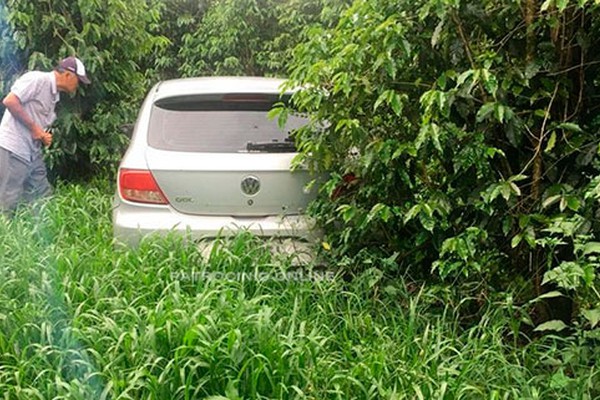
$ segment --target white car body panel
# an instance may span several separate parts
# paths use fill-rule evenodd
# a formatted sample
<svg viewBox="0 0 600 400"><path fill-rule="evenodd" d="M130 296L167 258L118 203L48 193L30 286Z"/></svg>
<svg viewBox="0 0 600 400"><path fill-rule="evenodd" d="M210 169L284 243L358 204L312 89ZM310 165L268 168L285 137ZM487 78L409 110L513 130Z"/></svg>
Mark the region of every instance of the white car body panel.
<svg viewBox="0 0 600 400"><path fill-rule="evenodd" d="M236 93L260 93L278 95L283 81L278 79L241 77L218 77L214 78L193 78L168 81L155 85L148 94L140 110L129 147L120 164L120 169L150 170L169 203L165 205L147 204L129 201L123 198L118 189L114 199L113 216L114 236L118 241L135 247L144 236L152 233L162 235L172 232L190 235L194 240L233 234L240 229L246 229L260 236L271 237L289 237L304 240L313 240L320 235L312 220L303 214L307 205L316 195L316 185L309 191L306 186L314 177L301 167L291 172L291 166L296 153L259 153L237 152L217 153L174 151L153 148L148 145L148 134L153 106L156 101L173 97ZM241 188L241 182L248 176L256 177L260 182L261 188L257 193L247 194Z"/></svg>

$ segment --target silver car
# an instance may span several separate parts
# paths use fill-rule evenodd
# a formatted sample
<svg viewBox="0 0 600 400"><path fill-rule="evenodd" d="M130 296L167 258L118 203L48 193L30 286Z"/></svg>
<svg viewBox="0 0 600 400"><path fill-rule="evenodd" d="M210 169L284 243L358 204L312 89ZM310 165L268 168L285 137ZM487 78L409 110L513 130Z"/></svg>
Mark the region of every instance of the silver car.
<svg viewBox="0 0 600 400"><path fill-rule="evenodd" d="M283 80L253 77L208 77L171 80L159 83L148 94L140 110L128 149L119 167L117 192L114 199L113 216L114 235L119 242L135 246L146 234L173 232L188 233L195 239L223 236L244 229L261 236L310 239L315 237L313 222L303 214L308 204L315 196L316 188L309 190L307 184L313 179L305 168L291 170L291 162L297 154L288 133L308 122L303 117L290 115L284 128L279 127L278 121L267 116L274 104L285 99L280 92Z"/></svg>

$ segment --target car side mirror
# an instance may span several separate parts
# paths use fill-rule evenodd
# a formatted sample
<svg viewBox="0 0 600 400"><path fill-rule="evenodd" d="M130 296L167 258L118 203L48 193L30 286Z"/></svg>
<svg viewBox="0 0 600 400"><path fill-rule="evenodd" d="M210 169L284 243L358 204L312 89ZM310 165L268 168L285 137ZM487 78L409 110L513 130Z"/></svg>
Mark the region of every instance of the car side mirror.
<svg viewBox="0 0 600 400"><path fill-rule="evenodd" d="M119 126L120 131L124 134L129 138L132 138L134 127L135 125L131 123L126 123Z"/></svg>

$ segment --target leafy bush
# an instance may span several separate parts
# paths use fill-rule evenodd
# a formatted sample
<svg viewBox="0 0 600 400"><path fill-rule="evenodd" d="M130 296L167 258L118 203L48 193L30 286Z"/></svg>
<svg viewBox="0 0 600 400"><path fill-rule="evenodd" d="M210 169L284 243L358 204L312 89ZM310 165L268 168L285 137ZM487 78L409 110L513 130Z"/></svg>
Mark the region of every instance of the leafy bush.
<svg viewBox="0 0 600 400"><path fill-rule="evenodd" d="M595 50L600 36L600 7L593 1L508 2L493 0L423 0L417 1L359 0L344 14L335 29L314 31L312 40L297 47L291 75L295 83L306 88L295 97L297 108L314 114L315 123L326 121L326 129L306 129L297 134L306 161L319 170L333 171L329 183L323 186L323 197L313 210L329 231L327 240L335 255L374 253L397 261L390 268L426 276L433 270L442 278L462 282L481 281L500 290L525 279L529 282L528 296L538 296L552 287L541 284L554 282L588 307L600 301L592 288L596 282L597 263L584 261L586 245L596 247L597 227L598 121L596 103L600 56ZM564 274L582 276L567 289L561 278ZM545 313L540 320L554 317ZM569 309L562 318L570 319Z"/></svg>
<svg viewBox="0 0 600 400"><path fill-rule="evenodd" d="M173 237L148 239L138 249L116 250L112 239L110 217L112 186L101 179L92 185L58 184L55 197L21 209L11 221L0 217L0 392L9 399L261 399L348 399L415 398L534 399L597 398L600 394L599 372L594 366L599 346L592 335L565 338L549 337L525 346L509 341L507 331L519 319L518 308L508 298L486 303L481 317L467 329L460 324L459 311L468 300L454 295L450 286L418 285L400 280L388 281L376 265L348 283L332 269L327 279L307 279L309 271L297 271L288 263L271 255L265 243L245 233L217 245L206 259L200 256L194 244ZM273 279L251 279L262 274Z"/></svg>
<svg viewBox="0 0 600 400"><path fill-rule="evenodd" d="M126 2L116 0L83 2L71 0L44 0L40 1L12 1L0 3L0 15L4 17L2 28L2 81L3 94L9 90L11 82L26 69L51 70L61 58L75 54L83 60L93 82L90 86L82 87L78 96L69 99L65 94L59 106L59 117L56 123L54 142L48 154L49 163L56 174L67 176L78 176L113 167L124 147L126 139L120 132L119 127L122 123L133 121L141 98L147 89L144 71L140 70L140 65L152 50L165 44L165 39L148 32L147 26L158 22L159 15L155 9L148 6L146 0L133 0Z"/></svg>
<svg viewBox="0 0 600 400"><path fill-rule="evenodd" d="M247 75L252 76L285 75L291 59L291 50L306 37L302 34L306 26L315 25L328 25L337 19L337 12L345 7L347 0L225 0L210 3L198 24L182 36L182 45L177 55L180 62L179 72L183 76L214 75ZM185 19L183 23L191 20Z"/></svg>
<svg viewBox="0 0 600 400"><path fill-rule="evenodd" d="M72 0L0 1L0 90L6 94L15 78L27 69L51 69L60 58L75 54L84 61L93 81L93 85L81 89L79 97L62 99L56 125L54 143L48 154L49 163L54 175L72 178L114 168L128 140L118 129L123 123L132 123L144 95L157 80L185 76L214 75L284 75L291 58L291 49L304 39L303 30L306 25L332 24L338 17L338 11L346 6L347 0L276 1L268 0L245 1L135 0L125 2L117 0L83 2Z"/></svg>

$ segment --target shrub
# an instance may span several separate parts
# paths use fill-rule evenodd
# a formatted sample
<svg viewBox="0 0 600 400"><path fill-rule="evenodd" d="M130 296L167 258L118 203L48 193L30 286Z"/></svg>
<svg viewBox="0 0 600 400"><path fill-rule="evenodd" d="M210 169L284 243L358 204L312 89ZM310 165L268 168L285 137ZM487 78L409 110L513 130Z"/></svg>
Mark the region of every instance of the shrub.
<svg viewBox="0 0 600 400"><path fill-rule="evenodd" d="M558 267L562 273L586 276L573 290L581 297L596 280L597 263L583 262L581 246L594 246L598 239L595 206L598 180L597 140L598 120L595 116L599 55L593 50L599 41L599 6L593 1L519 2L454 0L388 1L390 0L355 1L334 29L313 31L312 40L297 47L291 75L295 83L307 88L294 97L297 108L313 114L316 123L327 121L325 129L305 129L297 134L306 161L318 170L334 171L314 211L328 230L328 242L337 255L357 255L368 249L397 260L390 271L409 271L416 275L428 275L432 270L445 280L481 281L499 290L524 279L530 282L529 296L536 296L552 288L541 284L556 281L557 274L543 275ZM578 266L565 272L565 261Z"/></svg>
<svg viewBox="0 0 600 400"><path fill-rule="evenodd" d="M27 69L51 70L61 58L75 54L83 60L92 80L92 85L80 88L80 95L70 99L64 94L59 106L53 145L48 152L49 163L55 174L72 177L110 169L119 158L127 139L121 134L119 127L122 123L133 121L140 101L147 89L145 74L139 67L152 50L165 44L165 38L149 33L147 26L158 22L159 13L144 0L118 1L114 0L81 2L72 0L54 1L25 1L0 3L0 16L4 17L1 32L2 38L2 72L1 76L3 93L7 92L15 78Z"/></svg>

